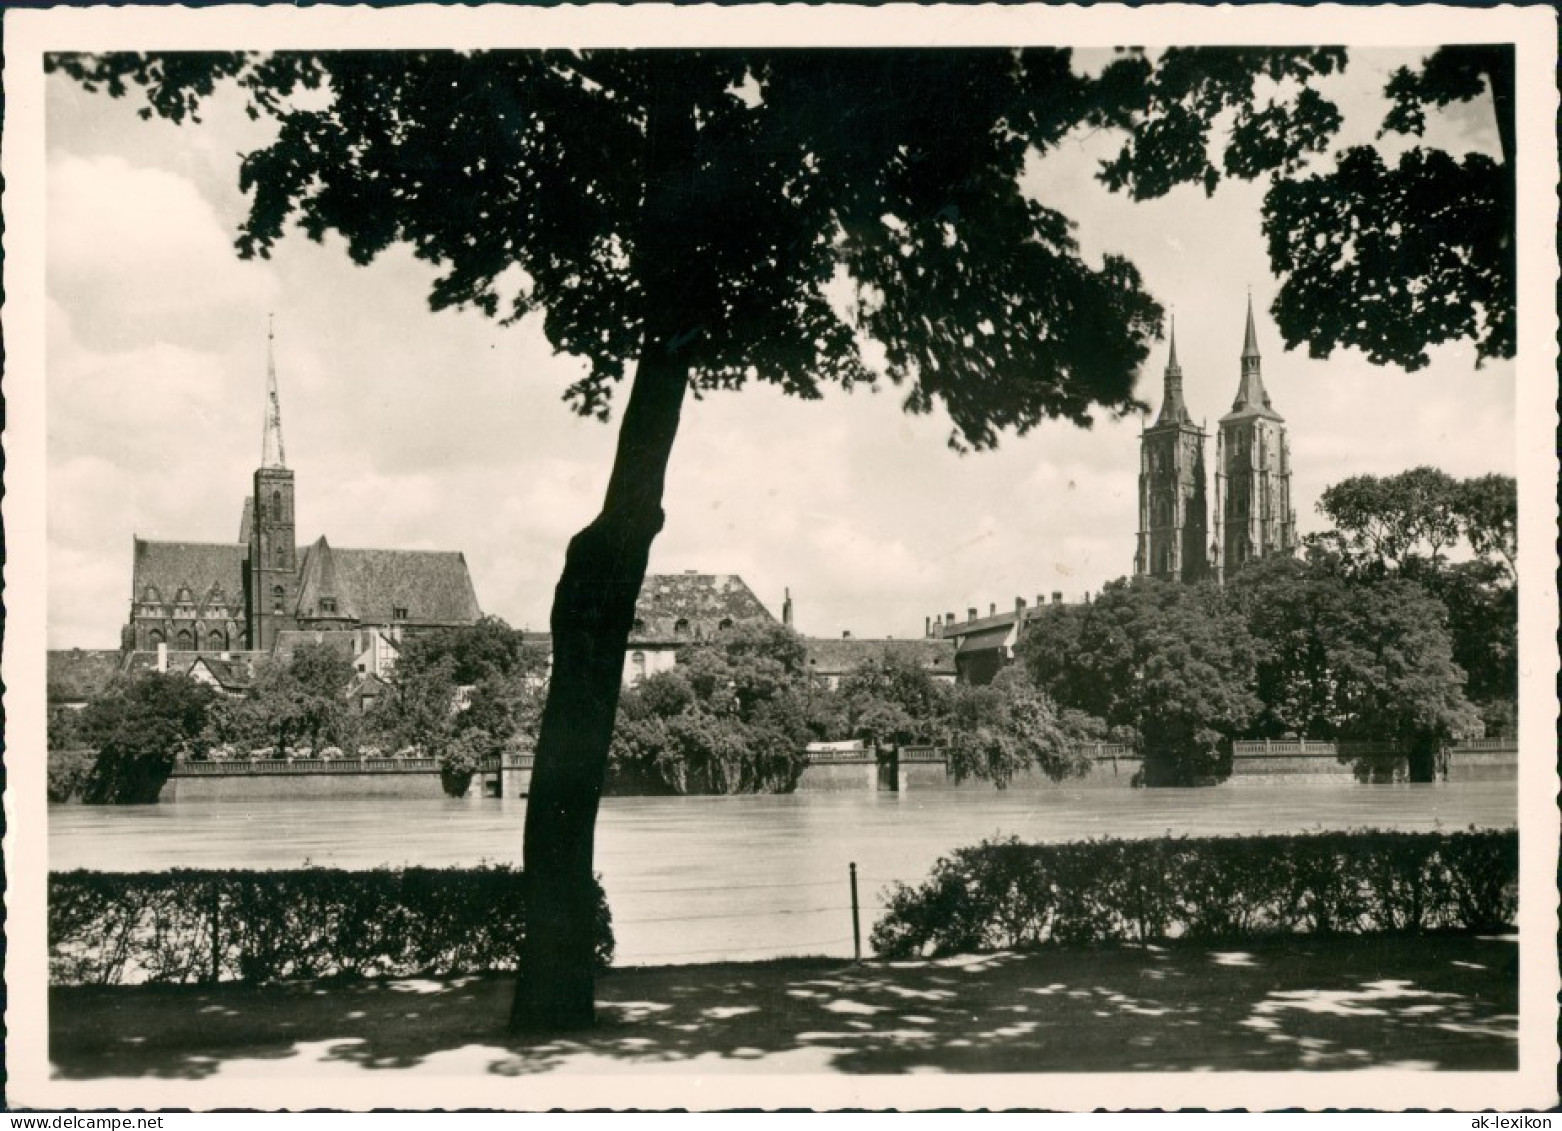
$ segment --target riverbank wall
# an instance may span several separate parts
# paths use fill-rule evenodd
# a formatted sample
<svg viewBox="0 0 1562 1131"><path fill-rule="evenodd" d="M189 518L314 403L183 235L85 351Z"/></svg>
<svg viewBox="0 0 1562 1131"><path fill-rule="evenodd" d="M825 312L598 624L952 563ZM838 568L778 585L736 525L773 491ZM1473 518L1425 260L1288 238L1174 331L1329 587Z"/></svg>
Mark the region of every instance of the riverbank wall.
<svg viewBox="0 0 1562 1131"><path fill-rule="evenodd" d="M306 763L191 763L178 766L161 793L160 801L241 801L276 798L340 797L431 798L443 793L434 759L399 761ZM925 747L903 749L897 756L877 757L872 751L836 750L817 757L803 770L796 787L798 792L862 792L989 791L995 786L980 777L956 781L941 750ZM1301 780L1346 782L1355 780L1350 763L1342 763L1332 743L1237 743L1227 787ZM1015 776L1005 787L1011 790L1131 788L1143 761L1131 750L1102 746L1091 750L1088 773L1057 783L1031 768ZM1488 740L1451 748L1439 776L1448 782L1514 780L1518 774L1516 746ZM473 778L469 794L482 797L524 797L529 793L532 757L512 755L485 765ZM609 789L610 796L633 794Z"/></svg>

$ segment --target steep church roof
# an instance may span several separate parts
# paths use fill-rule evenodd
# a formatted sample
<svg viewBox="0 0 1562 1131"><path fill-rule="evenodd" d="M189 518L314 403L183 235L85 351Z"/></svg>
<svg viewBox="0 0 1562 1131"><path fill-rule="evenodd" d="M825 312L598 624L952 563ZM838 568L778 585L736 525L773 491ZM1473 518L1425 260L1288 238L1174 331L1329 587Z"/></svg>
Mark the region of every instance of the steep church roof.
<svg viewBox="0 0 1562 1131"><path fill-rule="evenodd" d="M243 606L244 570L248 547L235 543L162 542L135 538L134 542L132 600L139 603L146 600L149 588L155 593L154 600L162 604L174 604L181 590L188 589L196 609L203 609L214 589L219 587L226 606Z"/></svg>
<svg viewBox="0 0 1562 1131"><path fill-rule="evenodd" d="M464 556L461 552L332 548L322 536L304 552L300 573L298 616L308 618L333 615L321 612L320 598L334 598L337 603L335 615L367 623L468 624L480 619L481 613Z"/></svg>

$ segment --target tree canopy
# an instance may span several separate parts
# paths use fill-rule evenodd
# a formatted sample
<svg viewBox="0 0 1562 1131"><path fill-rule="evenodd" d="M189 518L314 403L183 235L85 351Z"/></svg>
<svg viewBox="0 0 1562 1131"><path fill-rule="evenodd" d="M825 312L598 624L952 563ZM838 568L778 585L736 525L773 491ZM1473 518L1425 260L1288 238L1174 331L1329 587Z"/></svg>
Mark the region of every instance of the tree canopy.
<svg viewBox="0 0 1562 1131"><path fill-rule="evenodd" d="M759 379L811 398L829 381L851 386L878 378L861 351L868 337L884 345L887 378L906 387L909 410L947 406L958 443L990 447L1005 427L1023 431L1050 416L1087 424L1096 408L1134 409L1133 380L1162 313L1124 258L1084 263L1064 214L1026 197L1018 184L1028 153L1054 145L1089 113L1096 88L1072 70L1067 49L911 51L401 52L51 56L50 65L117 96L139 88L150 112L184 122L223 81L239 84L253 113L277 119L276 140L245 157L240 179L253 204L238 241L242 255L267 255L292 220L315 241L337 231L360 264L400 241L443 271L429 297L434 308L468 304L507 320L540 310L552 345L589 361L589 372L567 393L576 410L602 416L656 316L646 305L676 276L678 357L694 389L736 388ZM844 310L827 293L839 271L853 284ZM671 121L687 122L688 132L674 145Z"/></svg>
<svg viewBox="0 0 1562 1131"><path fill-rule="evenodd" d="M82 800L90 804L155 804L177 758L197 751L215 695L211 688L184 675L153 672L119 679L84 709L80 728L82 739L97 749L97 758L82 787Z"/></svg>
<svg viewBox="0 0 1562 1131"><path fill-rule="evenodd" d="M1243 733L1260 708L1255 686L1256 645L1241 618L1226 608L1216 587L1138 578L1109 583L1096 600L1084 606L1048 606L1017 648L1018 654L1040 688L1063 707L1078 709L1113 726L1132 728L1142 739L1147 779L1158 784L1197 784L1222 777L1219 744Z"/></svg>
<svg viewBox="0 0 1562 1131"><path fill-rule="evenodd" d="M1109 65L1102 83L1114 96L1103 109L1104 120L1129 131L1121 152L1101 169L1102 181L1142 199L1164 195L1179 184L1197 184L1211 194L1224 177L1269 178L1262 223L1272 270L1282 281L1272 312L1288 349L1305 343L1313 357L1328 357L1336 347L1358 347L1371 362L1417 370L1429 362L1428 347L1461 339L1473 343L1478 359L1513 357L1517 341L1514 217L1514 54L1511 44L1444 46L1427 55L1419 69L1400 68L1384 88L1392 103L1377 136L1422 137L1429 109L1489 97L1501 149L1501 160L1476 152L1459 155L1414 143L1392 159L1374 145L1349 146L1321 162L1342 122L1338 109L1306 82L1345 68L1344 49L1170 49L1154 59L1136 51Z"/></svg>

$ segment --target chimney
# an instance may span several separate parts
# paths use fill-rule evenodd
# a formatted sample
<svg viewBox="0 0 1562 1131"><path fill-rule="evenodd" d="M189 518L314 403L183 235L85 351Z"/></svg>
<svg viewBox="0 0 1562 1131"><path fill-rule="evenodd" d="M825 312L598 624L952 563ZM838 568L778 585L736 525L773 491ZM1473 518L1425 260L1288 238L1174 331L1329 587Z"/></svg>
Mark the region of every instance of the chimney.
<svg viewBox="0 0 1562 1131"><path fill-rule="evenodd" d="M945 612L944 619L945 625L951 627L957 622L953 611Z"/></svg>
<svg viewBox="0 0 1562 1131"><path fill-rule="evenodd" d="M1026 603L1024 598L1020 596L1016 596L1015 601L1015 610L1017 619L1023 619L1023 614L1026 607Z"/></svg>
<svg viewBox="0 0 1562 1131"><path fill-rule="evenodd" d="M851 634L850 630L843 630L842 635L842 640L847 640L851 639Z"/></svg>
<svg viewBox="0 0 1562 1131"><path fill-rule="evenodd" d="M1046 603L1043 594L1038 594L1035 601L1035 604L1038 608L1042 606Z"/></svg>
<svg viewBox="0 0 1562 1131"><path fill-rule="evenodd" d="M973 622L977 617L977 609L974 607L968 607L968 622Z"/></svg>
<svg viewBox="0 0 1562 1131"><path fill-rule="evenodd" d="M788 628L793 628L793 606L789 588L784 590L783 614L782 621L784 626Z"/></svg>
<svg viewBox="0 0 1562 1131"><path fill-rule="evenodd" d="M157 643L157 657L155 670L160 673L166 673L168 670L168 647L165 641Z"/></svg>
<svg viewBox="0 0 1562 1131"><path fill-rule="evenodd" d="M996 616L996 603L990 603L989 612L989 617Z"/></svg>
<svg viewBox="0 0 1562 1131"><path fill-rule="evenodd" d="M1063 599L1063 595L1061 591L1054 591L1052 594L1052 604L1061 604Z"/></svg>
<svg viewBox="0 0 1562 1131"><path fill-rule="evenodd" d="M932 627L932 617L925 617L924 637L931 638L933 634Z"/></svg>

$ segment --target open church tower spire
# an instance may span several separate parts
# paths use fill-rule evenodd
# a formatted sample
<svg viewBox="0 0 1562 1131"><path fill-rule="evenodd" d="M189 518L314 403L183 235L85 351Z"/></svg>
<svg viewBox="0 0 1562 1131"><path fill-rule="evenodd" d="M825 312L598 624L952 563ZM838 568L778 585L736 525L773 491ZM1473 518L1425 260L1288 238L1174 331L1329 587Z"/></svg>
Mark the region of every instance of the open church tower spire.
<svg viewBox="0 0 1562 1131"><path fill-rule="evenodd" d="M1219 581L1249 560L1277 553L1292 553L1296 545L1296 524L1291 502L1291 476L1289 442L1284 418L1274 409L1263 382L1251 297L1249 293L1238 390L1230 412L1220 419L1217 441L1216 476L1216 529L1211 550L1212 566Z"/></svg>
<svg viewBox="0 0 1562 1131"><path fill-rule="evenodd" d="M266 408L261 466L253 474L253 492L247 512L249 611L249 647L263 651L272 648L279 632L296 626L298 574L294 502L294 473L285 464L274 348L274 332L268 318Z"/></svg>
<svg viewBox="0 0 1562 1131"><path fill-rule="evenodd" d="M282 433L280 405L276 374L274 347L274 329L268 316L266 409L261 466L267 468L285 468L286 464Z"/></svg>
<svg viewBox="0 0 1562 1131"><path fill-rule="evenodd" d="M1193 423L1183 398L1182 373L1176 350L1174 319L1169 333L1169 353L1164 375L1164 400L1156 423L1142 433L1139 487L1140 521L1135 563L1135 574L1146 574L1171 580L1196 581L1206 574L1205 546L1207 535L1206 477L1203 456L1205 433Z"/></svg>

